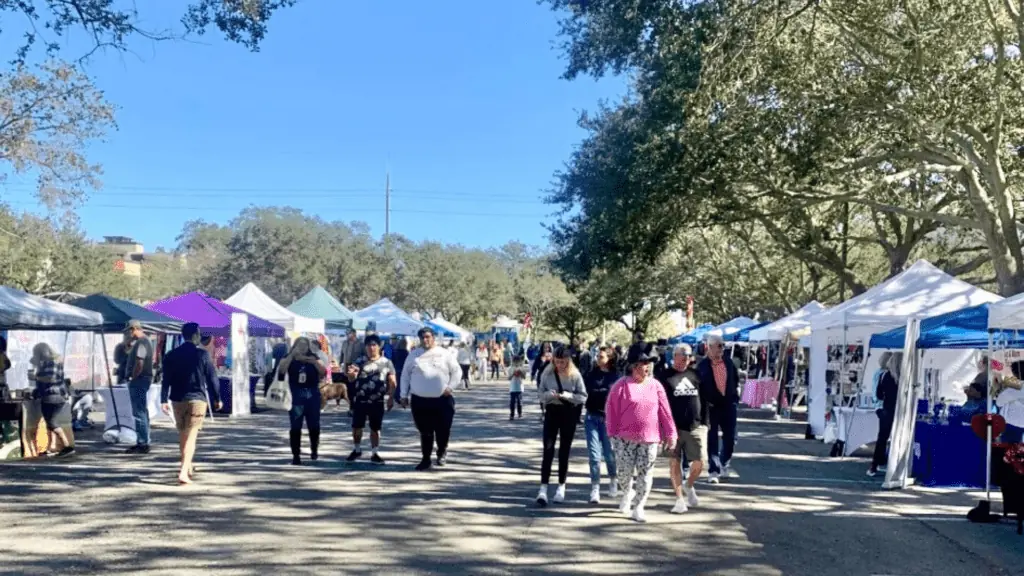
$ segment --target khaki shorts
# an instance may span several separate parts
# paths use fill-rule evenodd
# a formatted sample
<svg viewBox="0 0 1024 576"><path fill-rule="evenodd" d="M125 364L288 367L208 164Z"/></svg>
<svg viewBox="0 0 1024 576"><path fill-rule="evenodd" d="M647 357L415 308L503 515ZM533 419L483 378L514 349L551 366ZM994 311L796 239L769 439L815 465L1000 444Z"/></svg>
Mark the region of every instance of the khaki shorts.
<svg viewBox="0 0 1024 576"><path fill-rule="evenodd" d="M678 430L678 439L672 456L677 459L681 460L684 455L688 462L700 461L706 464L708 459L706 448L706 440L708 431L707 427L701 426L692 431Z"/></svg>
<svg viewBox="0 0 1024 576"><path fill-rule="evenodd" d="M191 401L173 402L172 406L175 423L179 433L188 431L201 429L207 410L208 405L206 401Z"/></svg>

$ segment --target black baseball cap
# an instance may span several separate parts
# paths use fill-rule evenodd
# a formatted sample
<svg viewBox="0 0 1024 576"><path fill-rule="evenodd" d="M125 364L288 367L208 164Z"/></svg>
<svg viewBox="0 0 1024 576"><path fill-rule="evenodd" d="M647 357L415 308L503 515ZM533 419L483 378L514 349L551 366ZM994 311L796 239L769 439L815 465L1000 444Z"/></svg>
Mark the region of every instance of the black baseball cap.
<svg viewBox="0 0 1024 576"><path fill-rule="evenodd" d="M370 334L364 337L364 345L374 344L380 347L381 343L381 338L376 334Z"/></svg>
<svg viewBox="0 0 1024 576"><path fill-rule="evenodd" d="M650 363L657 362L658 358L650 353L647 343L639 342L629 347L627 358L627 364L631 365L641 363Z"/></svg>
<svg viewBox="0 0 1024 576"><path fill-rule="evenodd" d="M435 332L432 328L428 326L424 326L418 330L417 335L419 338L423 338L425 334L429 334L432 336L436 336Z"/></svg>

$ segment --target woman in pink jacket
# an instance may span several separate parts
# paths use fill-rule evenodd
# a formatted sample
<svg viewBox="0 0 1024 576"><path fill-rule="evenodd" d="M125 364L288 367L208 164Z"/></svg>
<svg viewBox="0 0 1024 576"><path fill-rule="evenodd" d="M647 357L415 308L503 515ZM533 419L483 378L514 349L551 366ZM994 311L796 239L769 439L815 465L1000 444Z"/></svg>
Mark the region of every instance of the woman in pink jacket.
<svg viewBox="0 0 1024 576"><path fill-rule="evenodd" d="M677 434L665 390L651 375L651 364L658 359L646 353L644 343L638 343L631 347L627 356L628 374L613 385L606 402L606 428L614 449L618 468L618 479L621 495L620 512L638 522L645 522L644 507L651 491L653 480L652 472L659 450L659 443L665 451L676 444Z"/></svg>

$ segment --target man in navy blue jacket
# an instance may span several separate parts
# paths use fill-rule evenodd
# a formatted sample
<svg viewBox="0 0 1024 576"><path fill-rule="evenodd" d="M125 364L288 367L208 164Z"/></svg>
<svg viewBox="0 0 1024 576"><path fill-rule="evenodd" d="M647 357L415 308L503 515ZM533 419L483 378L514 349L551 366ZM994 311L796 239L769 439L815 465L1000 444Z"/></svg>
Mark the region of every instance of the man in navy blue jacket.
<svg viewBox="0 0 1024 576"><path fill-rule="evenodd" d="M161 396L162 411L169 414L171 410L168 400L172 403L175 423L178 430L182 456L178 480L182 485L191 483L195 472L192 463L196 447L197 438L210 402L217 411L222 408L216 371L208 352L199 345L201 339L197 323L186 323L182 329L183 343L165 356Z"/></svg>
<svg viewBox="0 0 1024 576"><path fill-rule="evenodd" d="M724 342L721 336L711 335L706 338L706 357L697 365L697 372L701 380L701 388L708 391L710 408L707 447L709 458L709 482L718 484L720 476L730 477L729 463L735 449L739 394L739 373L732 360L724 356ZM722 445L720 451L718 433L720 429L722 433Z"/></svg>

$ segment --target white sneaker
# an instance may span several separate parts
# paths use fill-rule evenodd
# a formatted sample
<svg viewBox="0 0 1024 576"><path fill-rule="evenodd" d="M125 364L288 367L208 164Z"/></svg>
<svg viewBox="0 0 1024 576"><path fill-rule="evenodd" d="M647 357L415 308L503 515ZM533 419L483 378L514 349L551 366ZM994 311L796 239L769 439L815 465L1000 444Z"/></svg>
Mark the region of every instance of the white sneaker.
<svg viewBox="0 0 1024 576"><path fill-rule="evenodd" d="M638 523L642 523L646 522L645 511L644 513L644 508L642 505L637 507L634 511L632 515L632 519Z"/></svg>
<svg viewBox="0 0 1024 576"><path fill-rule="evenodd" d="M729 479L730 478L737 478L736 473L732 470L730 465L725 465L722 470L722 477Z"/></svg>
<svg viewBox="0 0 1024 576"><path fill-rule="evenodd" d="M614 477L610 481L608 493L609 497L614 499L618 497L618 488L617 481Z"/></svg>
<svg viewBox="0 0 1024 576"><path fill-rule="evenodd" d="M686 498L682 497L678 497L674 506L670 511L673 514L682 514L687 512L688 508Z"/></svg>
<svg viewBox="0 0 1024 576"><path fill-rule="evenodd" d="M560 503L564 502L565 498L565 484L560 484L557 488L554 496L552 501L556 503Z"/></svg>
<svg viewBox="0 0 1024 576"><path fill-rule="evenodd" d="M622 499L619 505L619 510L624 516L628 517L630 516L632 499L633 500L635 496L632 490L626 492L622 495Z"/></svg>
<svg viewBox="0 0 1024 576"><path fill-rule="evenodd" d="M592 504L596 504L600 503L600 484L594 484L593 483L589 501Z"/></svg>
<svg viewBox="0 0 1024 576"><path fill-rule="evenodd" d="M710 484L719 484L720 480L720 474L718 473L709 473L709 480L708 480Z"/></svg>
<svg viewBox="0 0 1024 576"><path fill-rule="evenodd" d="M536 501L539 506L546 506L548 501L548 485L541 485L540 489L536 498Z"/></svg>
<svg viewBox="0 0 1024 576"><path fill-rule="evenodd" d="M690 507L695 507L699 506L699 499L696 492L695 487L690 487L688 490L684 488L686 495L687 502Z"/></svg>

